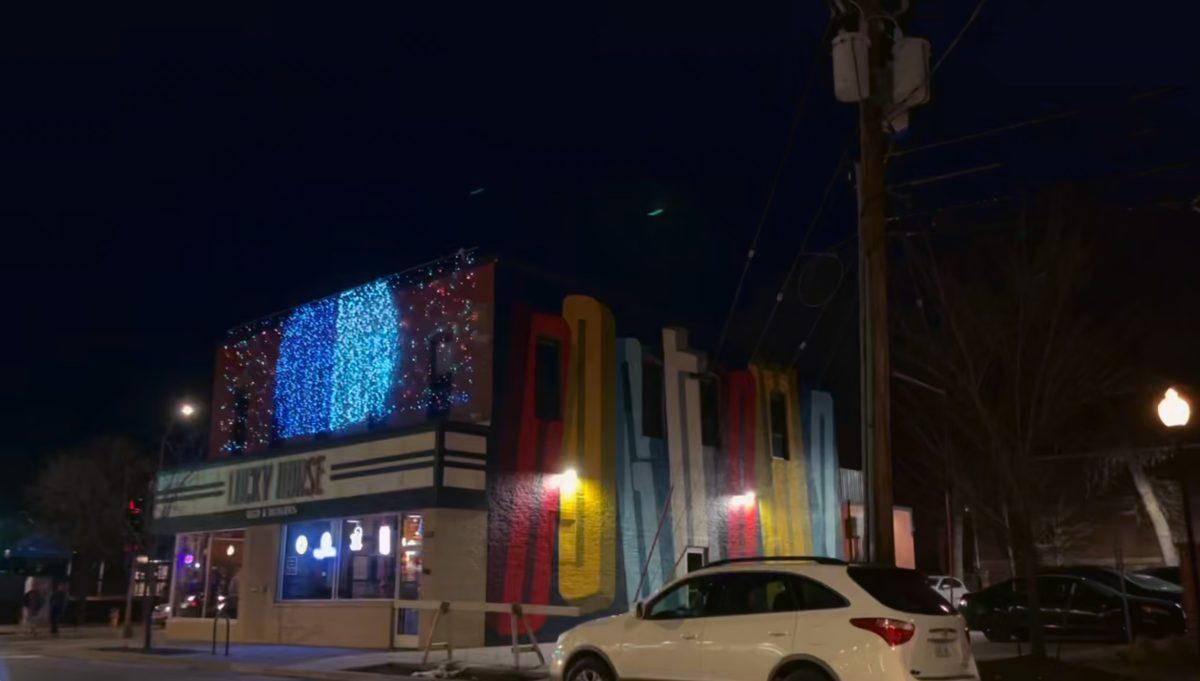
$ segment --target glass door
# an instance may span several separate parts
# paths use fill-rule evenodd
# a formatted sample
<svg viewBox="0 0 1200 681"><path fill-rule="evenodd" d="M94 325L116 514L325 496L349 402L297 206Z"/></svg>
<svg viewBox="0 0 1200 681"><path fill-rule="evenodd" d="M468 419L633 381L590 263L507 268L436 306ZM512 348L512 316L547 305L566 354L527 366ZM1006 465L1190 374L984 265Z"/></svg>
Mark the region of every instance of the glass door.
<svg viewBox="0 0 1200 681"><path fill-rule="evenodd" d="M422 571L423 517L418 514L401 514L399 546L397 548L397 561L396 598L403 600L416 600L420 598L420 578ZM416 648L419 644L420 610L407 608L397 608L393 646L400 648Z"/></svg>

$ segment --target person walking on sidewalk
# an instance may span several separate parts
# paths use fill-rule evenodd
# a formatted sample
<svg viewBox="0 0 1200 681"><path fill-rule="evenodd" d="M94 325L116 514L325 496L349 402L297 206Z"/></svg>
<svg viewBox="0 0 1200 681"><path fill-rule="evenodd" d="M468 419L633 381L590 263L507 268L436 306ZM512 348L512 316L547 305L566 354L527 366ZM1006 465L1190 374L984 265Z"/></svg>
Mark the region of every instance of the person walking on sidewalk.
<svg viewBox="0 0 1200 681"><path fill-rule="evenodd" d="M64 581L57 584L49 599L49 608L50 630L51 635L57 636L59 632L59 625L68 604L68 600L67 583Z"/></svg>
<svg viewBox="0 0 1200 681"><path fill-rule="evenodd" d="M26 623L29 629L29 633L33 636L37 636L37 624L43 605L43 597L41 591L34 585L23 595L22 602Z"/></svg>

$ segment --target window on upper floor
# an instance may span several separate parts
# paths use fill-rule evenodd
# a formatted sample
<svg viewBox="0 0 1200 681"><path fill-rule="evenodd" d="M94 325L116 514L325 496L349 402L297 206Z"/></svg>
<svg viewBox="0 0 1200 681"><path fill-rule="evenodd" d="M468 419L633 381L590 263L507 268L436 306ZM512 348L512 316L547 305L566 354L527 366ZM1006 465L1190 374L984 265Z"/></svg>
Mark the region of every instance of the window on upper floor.
<svg viewBox="0 0 1200 681"><path fill-rule="evenodd" d="M700 386L701 408L701 432L703 445L715 447L720 445L719 392L719 383L713 378L701 379Z"/></svg>
<svg viewBox="0 0 1200 681"><path fill-rule="evenodd" d="M771 393L769 400L770 440L771 456L776 459L789 460L790 456L788 437L788 424L786 402L786 396L780 393Z"/></svg>
<svg viewBox="0 0 1200 681"><path fill-rule="evenodd" d="M664 380L663 368L661 364L655 361L649 360L643 362L642 371L642 434L646 437L658 439L664 439Z"/></svg>
<svg viewBox="0 0 1200 681"><path fill-rule="evenodd" d="M535 414L540 420L562 420L562 409L561 342L556 339L538 337L535 348L535 374L534 378L535 400Z"/></svg>

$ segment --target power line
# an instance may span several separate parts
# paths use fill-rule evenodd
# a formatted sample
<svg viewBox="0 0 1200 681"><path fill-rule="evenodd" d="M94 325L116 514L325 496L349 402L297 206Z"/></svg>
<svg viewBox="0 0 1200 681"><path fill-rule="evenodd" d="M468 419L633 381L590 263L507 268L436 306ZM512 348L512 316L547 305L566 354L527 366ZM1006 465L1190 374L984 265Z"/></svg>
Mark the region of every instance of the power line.
<svg viewBox="0 0 1200 681"><path fill-rule="evenodd" d="M1094 106L1087 109L1077 109L1062 111L975 132L906 149L892 151L888 158L898 158L911 154L965 142L1009 131L1082 116L1086 113L1096 113L1108 110L1127 102L1140 102L1179 92L1182 88L1172 86L1138 93L1121 100L1117 100L1101 106Z"/></svg>
<svg viewBox="0 0 1200 681"><path fill-rule="evenodd" d="M769 331L774 318L783 299L785 291L804 253L808 242L825 209L834 186L842 169L845 165L856 135L852 133L829 179L826 184L819 203L807 227L800 246L793 259L758 338L750 355L752 361L756 358L762 343Z"/></svg>
<svg viewBox="0 0 1200 681"><path fill-rule="evenodd" d="M934 64L920 84L913 88L902 97L895 100L897 104L904 102L911 96L926 86L932 77L945 61L948 56L959 43L964 35L979 15L987 0L979 0L969 17L946 49ZM906 110L897 110L891 115L885 117L885 126L890 129L892 120Z"/></svg>
<svg viewBox="0 0 1200 681"><path fill-rule="evenodd" d="M769 190L757 223L751 244L713 354L714 361L719 361L733 315L737 307L751 265L784 170L793 150L807 99L812 87L818 65L824 61L819 58L823 52L834 22L831 15L813 52L810 61L810 66L799 96L782 153L769 186Z"/></svg>
<svg viewBox="0 0 1200 681"><path fill-rule="evenodd" d="M824 316L825 312L832 306L833 301L847 279L846 275L855 270L852 265L842 276L830 297L820 308L816 317L813 321L805 337L798 345L789 364L789 368L794 368L799 361L800 357L807 347Z"/></svg>
<svg viewBox="0 0 1200 681"><path fill-rule="evenodd" d="M958 44L966 32L978 17L987 0L979 0L966 22L946 49L934 64L931 70L931 75L937 71L949 55Z"/></svg>

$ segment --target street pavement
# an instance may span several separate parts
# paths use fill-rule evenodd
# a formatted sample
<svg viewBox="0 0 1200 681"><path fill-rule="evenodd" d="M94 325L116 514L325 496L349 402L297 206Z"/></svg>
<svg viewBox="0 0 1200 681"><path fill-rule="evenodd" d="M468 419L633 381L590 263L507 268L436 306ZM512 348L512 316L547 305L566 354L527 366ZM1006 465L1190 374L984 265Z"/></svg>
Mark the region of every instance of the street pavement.
<svg viewBox="0 0 1200 681"><path fill-rule="evenodd" d="M6 653L0 649L0 681L127 681L133 679L149 681L160 679L174 681L219 681L233 679L241 681L278 681L277 678L258 675L245 675L229 671L192 669L179 667L151 666L136 663L47 657L28 653Z"/></svg>

